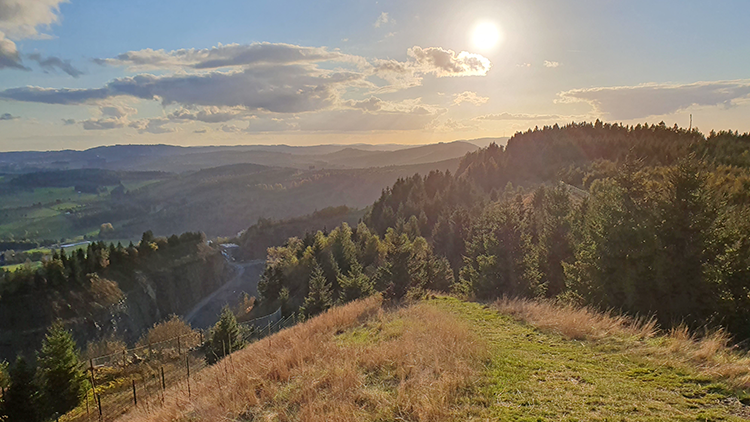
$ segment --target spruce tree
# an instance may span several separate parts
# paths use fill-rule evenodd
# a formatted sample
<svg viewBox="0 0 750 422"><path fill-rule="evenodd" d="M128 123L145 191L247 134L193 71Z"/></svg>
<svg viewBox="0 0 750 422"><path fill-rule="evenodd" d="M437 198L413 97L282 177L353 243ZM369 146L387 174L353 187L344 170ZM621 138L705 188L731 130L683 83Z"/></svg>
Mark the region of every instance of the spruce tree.
<svg viewBox="0 0 750 422"><path fill-rule="evenodd" d="M314 316L330 308L332 304L332 286L327 280L320 266L316 264L309 281L309 292L299 312L306 317Z"/></svg>
<svg viewBox="0 0 750 422"><path fill-rule="evenodd" d="M41 386L48 409L52 413L64 414L75 407L80 403L86 389L86 378L79 360L79 353L70 332L66 330L61 322L56 322L50 327L42 345L41 351L39 355L39 370Z"/></svg>
<svg viewBox="0 0 750 422"><path fill-rule="evenodd" d="M35 422L40 420L40 415L38 411L38 390L34 380L34 373L33 368L29 365L24 357L19 356L15 364L10 372L10 386L5 396L5 412L8 422Z"/></svg>
<svg viewBox="0 0 750 422"><path fill-rule="evenodd" d="M340 287L339 302L344 303L368 296L372 294L374 290L373 284L367 275L363 273L361 265L355 260L347 276L339 276L338 283Z"/></svg>
<svg viewBox="0 0 750 422"><path fill-rule="evenodd" d="M213 364L229 353L243 348L246 344L241 331L234 314L228 306L225 306L222 311L220 319L211 331L211 337L206 356L206 359L209 364Z"/></svg>

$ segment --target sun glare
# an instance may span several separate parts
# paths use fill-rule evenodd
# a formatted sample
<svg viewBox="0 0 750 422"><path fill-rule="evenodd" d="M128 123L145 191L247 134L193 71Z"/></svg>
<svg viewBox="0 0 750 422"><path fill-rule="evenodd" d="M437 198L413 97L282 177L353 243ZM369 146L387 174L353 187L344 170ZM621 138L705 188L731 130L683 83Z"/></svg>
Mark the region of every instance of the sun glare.
<svg viewBox="0 0 750 422"><path fill-rule="evenodd" d="M496 46L499 42L501 38L501 34L499 28L494 24L490 22L482 22L475 27L473 33L472 38L475 48L482 50L487 50Z"/></svg>

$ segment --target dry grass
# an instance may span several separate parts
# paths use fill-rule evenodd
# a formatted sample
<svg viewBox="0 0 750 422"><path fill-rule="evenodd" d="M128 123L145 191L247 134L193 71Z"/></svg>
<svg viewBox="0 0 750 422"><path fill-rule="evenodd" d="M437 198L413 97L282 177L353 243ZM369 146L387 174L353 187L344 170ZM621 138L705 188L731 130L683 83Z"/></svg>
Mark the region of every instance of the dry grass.
<svg viewBox="0 0 750 422"><path fill-rule="evenodd" d="M348 421L393 420L425 421L462 420L457 401L475 388L474 382L479 379L488 356L487 347L465 323L425 302L400 309L384 311L379 298L374 297L335 308L309 321L252 344L200 373L192 385L192 400L188 398L184 386L169 391L165 406L154 402L124 416L123 421L263 420L274 421Z"/></svg>
<svg viewBox="0 0 750 422"><path fill-rule="evenodd" d="M495 302L492 306L501 312L533 326L543 331L559 334L568 339L596 341L604 340L608 341L627 340L621 343L629 352L650 358L672 366L685 366L695 369L705 376L722 381L735 388L750 389L750 356L732 347L730 337L724 330L710 331L700 336L691 333L686 326L680 326L665 332L660 332L654 320L636 319L597 311L590 308L558 304L554 302L504 298Z"/></svg>
<svg viewBox="0 0 750 422"><path fill-rule="evenodd" d="M494 307L502 313L510 315L517 319L528 323L542 330L559 334L569 339L582 340L598 340L615 337L624 337L640 339L647 339L655 336L657 332L656 322L652 319L637 319L597 311L590 308L559 304L549 301L539 301L524 299L512 299L504 298L494 302Z"/></svg>

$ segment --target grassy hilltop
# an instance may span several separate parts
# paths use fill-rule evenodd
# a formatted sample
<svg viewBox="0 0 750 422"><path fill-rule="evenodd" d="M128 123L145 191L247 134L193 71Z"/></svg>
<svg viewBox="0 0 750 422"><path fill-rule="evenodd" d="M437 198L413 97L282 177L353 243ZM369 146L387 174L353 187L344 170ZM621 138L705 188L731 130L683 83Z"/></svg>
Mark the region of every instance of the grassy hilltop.
<svg viewBox="0 0 750 422"><path fill-rule="evenodd" d="M720 334L696 342L679 330L658 335L652 324L600 314L585 309L557 307L543 302L501 301L489 306L438 296L401 307L384 306L377 296L332 309L314 319L253 344L196 375L190 400L183 384L168 391L164 406L155 402L123 416L124 421L264 420L347 421L406 420L410 421L487 420L549 421L608 420L650 421L663 420L743 420L750 415L747 407L748 359L726 349Z"/></svg>

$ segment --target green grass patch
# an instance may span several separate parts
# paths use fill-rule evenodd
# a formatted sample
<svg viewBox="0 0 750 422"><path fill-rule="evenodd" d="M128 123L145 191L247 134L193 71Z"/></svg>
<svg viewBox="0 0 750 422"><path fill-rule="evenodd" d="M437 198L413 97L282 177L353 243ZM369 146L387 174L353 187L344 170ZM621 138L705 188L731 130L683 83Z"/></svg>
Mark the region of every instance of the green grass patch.
<svg viewBox="0 0 750 422"><path fill-rule="evenodd" d="M490 345L492 358L488 364L479 391L471 400L477 405L486 409L486 416L493 420L516 421L652 421L664 420L693 421L740 421L746 410L732 391L722 384L708 382L696 373L645 359L627 352L627 344L598 344L567 340L559 336L546 334L479 304L465 302L452 298L438 298L431 301L439 307L469 322L473 330Z"/></svg>

